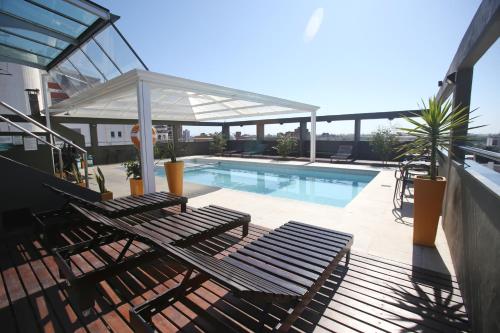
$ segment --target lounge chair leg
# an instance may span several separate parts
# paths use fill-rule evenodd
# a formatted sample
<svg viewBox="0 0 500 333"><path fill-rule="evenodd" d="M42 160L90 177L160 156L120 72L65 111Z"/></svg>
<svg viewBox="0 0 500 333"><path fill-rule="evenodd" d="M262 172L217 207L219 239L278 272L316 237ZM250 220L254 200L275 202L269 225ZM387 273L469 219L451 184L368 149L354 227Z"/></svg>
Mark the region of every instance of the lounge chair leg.
<svg viewBox="0 0 500 333"><path fill-rule="evenodd" d="M181 204L181 212L186 212L187 208L187 204L186 203L182 203L184 204Z"/></svg>
<svg viewBox="0 0 500 333"><path fill-rule="evenodd" d="M350 259L351 251L349 248L349 250L346 254L346 256L345 267L347 268L350 262Z"/></svg>
<svg viewBox="0 0 500 333"><path fill-rule="evenodd" d="M132 236L127 242L120 253L116 260L116 262L118 262L122 260L129 248L134 240L134 239Z"/></svg>
<svg viewBox="0 0 500 333"><path fill-rule="evenodd" d="M259 320L259 325L257 329L257 332L263 332L263 331L265 327L265 320L268 316L268 314L272 306L272 303L270 302L264 304L260 313Z"/></svg>
<svg viewBox="0 0 500 333"><path fill-rule="evenodd" d="M242 237L246 237L248 235L249 231L249 224L247 223L248 224L244 224L242 228Z"/></svg>

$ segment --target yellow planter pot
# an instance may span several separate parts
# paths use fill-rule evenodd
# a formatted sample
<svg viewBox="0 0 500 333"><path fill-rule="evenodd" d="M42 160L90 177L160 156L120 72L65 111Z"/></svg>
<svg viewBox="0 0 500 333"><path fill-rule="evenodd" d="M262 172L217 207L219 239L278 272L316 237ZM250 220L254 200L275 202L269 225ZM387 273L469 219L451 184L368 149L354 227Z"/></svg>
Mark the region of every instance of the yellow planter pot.
<svg viewBox="0 0 500 333"><path fill-rule="evenodd" d="M128 181L130 181L130 189L131 195L140 195L144 194L143 187L143 180L141 179L136 179L132 178Z"/></svg>
<svg viewBox="0 0 500 333"><path fill-rule="evenodd" d="M113 192L109 191L108 192L102 193L101 194L101 200L103 201L112 200L113 198Z"/></svg>
<svg viewBox="0 0 500 333"><path fill-rule="evenodd" d="M183 177L184 161L178 161L176 162L165 162L164 165L165 171L170 192L177 195L182 195L183 191Z"/></svg>
<svg viewBox="0 0 500 333"><path fill-rule="evenodd" d="M422 177L416 177L414 181L414 217L413 244L434 247L439 218L441 214L442 206L446 185L446 178L442 177L438 177L435 181Z"/></svg>

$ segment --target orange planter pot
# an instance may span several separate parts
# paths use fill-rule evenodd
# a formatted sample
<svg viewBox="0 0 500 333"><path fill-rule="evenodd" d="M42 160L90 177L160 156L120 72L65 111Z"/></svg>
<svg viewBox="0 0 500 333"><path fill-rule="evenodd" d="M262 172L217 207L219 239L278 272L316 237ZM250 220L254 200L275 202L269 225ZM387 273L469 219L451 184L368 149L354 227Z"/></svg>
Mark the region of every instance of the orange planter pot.
<svg viewBox="0 0 500 333"><path fill-rule="evenodd" d="M108 192L102 193L101 194L101 200L103 201L112 200L113 198L113 192L109 191Z"/></svg>
<svg viewBox="0 0 500 333"><path fill-rule="evenodd" d="M183 191L183 177L184 161L178 161L176 162L168 162L164 163L165 171L170 192L177 195L182 195Z"/></svg>
<svg viewBox="0 0 500 333"><path fill-rule="evenodd" d="M81 187L86 187L86 182L84 181L76 183Z"/></svg>
<svg viewBox="0 0 500 333"><path fill-rule="evenodd" d="M141 179L135 179L131 178L130 181L130 189L131 195L142 195L144 194L143 185L143 180Z"/></svg>
<svg viewBox="0 0 500 333"><path fill-rule="evenodd" d="M435 181L422 177L416 177L414 181L414 219L413 244L434 247L438 223L441 213L443 200L447 181L445 177L438 177Z"/></svg>

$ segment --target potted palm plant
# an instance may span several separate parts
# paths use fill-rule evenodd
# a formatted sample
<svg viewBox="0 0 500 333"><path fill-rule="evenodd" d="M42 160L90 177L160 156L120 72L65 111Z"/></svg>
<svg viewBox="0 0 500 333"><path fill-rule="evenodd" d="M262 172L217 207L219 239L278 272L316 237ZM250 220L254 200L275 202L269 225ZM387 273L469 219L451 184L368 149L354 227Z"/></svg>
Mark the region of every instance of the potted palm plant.
<svg viewBox="0 0 500 333"><path fill-rule="evenodd" d="M122 163L126 170L126 175L130 182L130 187L131 195L140 195L144 194L143 189L143 182L141 176L141 166L139 160L133 160Z"/></svg>
<svg viewBox="0 0 500 333"><path fill-rule="evenodd" d="M404 119L415 127L411 128L400 128L402 130L416 139L400 147L401 156L408 155L414 156L413 161L425 155L430 157L430 170L428 176L417 176L414 180L414 221L413 240L414 244L434 247L435 240L447 179L437 175L437 161L438 149L445 149L451 155L449 148L452 144L452 139L466 140L466 137L452 136L452 132L470 122L469 117L468 107L453 107L450 101L443 102L435 97L431 97L427 107L423 101L423 108L418 118L406 118Z"/></svg>
<svg viewBox="0 0 500 333"><path fill-rule="evenodd" d="M111 200L113 199L113 193L106 188L105 183L105 178L100 168L98 166L97 168L97 172L93 172L95 173L96 180L98 184L101 195L101 199L102 201Z"/></svg>
<svg viewBox="0 0 500 333"><path fill-rule="evenodd" d="M166 155L170 158L170 162L165 162L164 165L165 171L170 192L178 195L182 195L183 191L183 179L184 161L177 161L176 156L175 146L173 141L168 141L165 147Z"/></svg>

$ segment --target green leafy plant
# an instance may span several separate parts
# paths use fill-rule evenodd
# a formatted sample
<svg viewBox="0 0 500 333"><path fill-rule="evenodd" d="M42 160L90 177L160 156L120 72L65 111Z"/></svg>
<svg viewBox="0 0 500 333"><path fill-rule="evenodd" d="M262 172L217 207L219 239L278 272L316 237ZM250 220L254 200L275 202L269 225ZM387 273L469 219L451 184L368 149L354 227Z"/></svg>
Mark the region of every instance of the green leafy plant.
<svg viewBox="0 0 500 333"><path fill-rule="evenodd" d="M132 161L127 161L122 164L125 167L126 171L126 179L132 178L135 179L141 179L141 166L139 161L137 160L130 160Z"/></svg>
<svg viewBox="0 0 500 333"><path fill-rule="evenodd" d="M448 149L453 145L452 139L466 141L468 137L454 133L452 136L452 132L472 122L476 117L469 118L469 114L476 110L468 111L468 107L462 107L458 106L453 109L451 101L444 102L434 97L430 97L427 106L423 103L421 114L417 119L413 118L405 117L405 120L414 126L414 128L401 128L399 129L414 137L414 140L400 147L402 153L399 157L409 154L416 156L412 159L417 159L425 155L430 155L430 179L436 180L437 172L437 157L438 149L443 149L448 150L450 155L453 153ZM468 128L470 130L484 126L477 126Z"/></svg>
<svg viewBox="0 0 500 333"><path fill-rule="evenodd" d="M373 134L372 138L370 142L370 145L375 153L380 156L381 160L385 163L390 159L392 153L397 142L396 136L390 128L380 127Z"/></svg>
<svg viewBox="0 0 500 333"><path fill-rule="evenodd" d="M221 153L225 150L227 145L227 141L225 137L222 133L216 133L212 136L214 140L210 142L210 150L215 153Z"/></svg>
<svg viewBox="0 0 500 333"><path fill-rule="evenodd" d="M74 164L71 164L71 172L66 171L67 174L71 176L72 176L76 183L80 184L81 183L84 181L79 169L78 168L76 163L72 163Z"/></svg>
<svg viewBox="0 0 500 333"><path fill-rule="evenodd" d="M176 151L175 146L173 140L166 142L165 147L166 156L168 156L173 164L174 163L176 162Z"/></svg>
<svg viewBox="0 0 500 333"><path fill-rule="evenodd" d="M100 168L98 166L97 168L97 172L94 171L96 179L97 182L99 187L100 193L103 193L110 192L106 189L105 184L105 178Z"/></svg>
<svg viewBox="0 0 500 333"><path fill-rule="evenodd" d="M277 155L282 156L280 157L285 158L293 151L297 144L297 140L292 135L288 134L279 134L277 138L277 145L272 148L279 154Z"/></svg>

